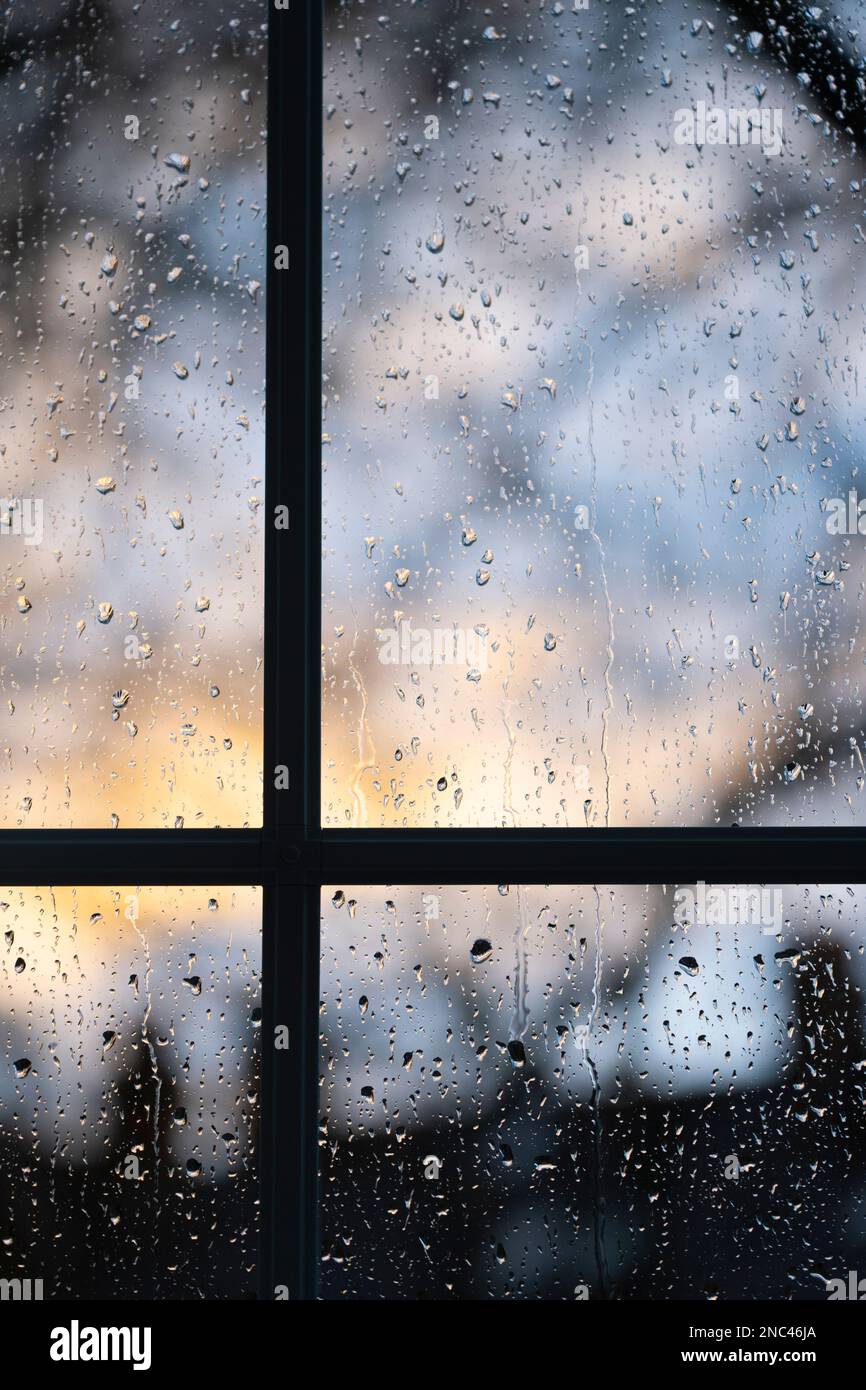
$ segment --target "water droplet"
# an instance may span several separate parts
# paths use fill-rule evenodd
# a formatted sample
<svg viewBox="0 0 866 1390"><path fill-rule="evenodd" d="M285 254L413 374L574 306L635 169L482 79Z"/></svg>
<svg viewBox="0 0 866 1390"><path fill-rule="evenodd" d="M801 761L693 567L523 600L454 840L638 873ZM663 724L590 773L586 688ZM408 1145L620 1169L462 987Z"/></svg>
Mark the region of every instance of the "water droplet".
<svg viewBox="0 0 866 1390"><path fill-rule="evenodd" d="M441 220L437 218L436 224L434 230L428 237L426 241L426 247L432 254L437 255L441 253L444 248L446 239L444 228Z"/></svg>

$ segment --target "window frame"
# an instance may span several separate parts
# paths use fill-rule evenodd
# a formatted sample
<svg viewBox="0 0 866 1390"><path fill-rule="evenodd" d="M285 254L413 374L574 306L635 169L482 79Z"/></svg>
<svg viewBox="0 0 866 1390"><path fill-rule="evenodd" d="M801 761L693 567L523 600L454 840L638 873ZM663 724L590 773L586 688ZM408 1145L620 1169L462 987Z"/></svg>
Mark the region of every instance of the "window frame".
<svg viewBox="0 0 866 1390"><path fill-rule="evenodd" d="M320 899L326 884L407 885L525 883L675 883L682 880L777 883L811 881L858 881L857 864L866 844L866 827L793 828L513 829L329 830L321 826L321 388L323 0L281 9L269 4L267 211L267 398L265 478L264 731L262 827L200 830L0 830L0 878L10 886L115 884L233 884L262 886L262 968L263 990L259 1300L316 1298L318 1269L317 1186ZM266 1045L280 1023L290 1028L287 1052ZM289 245L289 271L273 270L277 245ZM278 530L272 521L276 506L289 508L289 528ZM277 791L275 768L289 770L289 786ZM858 137L866 130L861 96L855 121ZM779 56L784 62L803 61L791 48ZM733 7L744 19L755 7L742 3Z"/></svg>

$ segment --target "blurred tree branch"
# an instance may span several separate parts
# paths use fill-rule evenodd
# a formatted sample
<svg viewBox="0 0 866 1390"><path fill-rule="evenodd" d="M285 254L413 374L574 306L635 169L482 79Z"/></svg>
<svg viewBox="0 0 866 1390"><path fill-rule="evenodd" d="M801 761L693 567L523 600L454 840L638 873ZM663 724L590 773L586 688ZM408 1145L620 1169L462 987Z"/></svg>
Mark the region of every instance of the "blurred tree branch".
<svg viewBox="0 0 866 1390"><path fill-rule="evenodd" d="M831 27L820 7L786 3L776 0L733 0L730 9L745 33L755 32L763 35L762 52L797 76L803 74L808 80L803 87L805 101L866 151L866 70L853 45L857 36L849 30L843 37Z"/></svg>

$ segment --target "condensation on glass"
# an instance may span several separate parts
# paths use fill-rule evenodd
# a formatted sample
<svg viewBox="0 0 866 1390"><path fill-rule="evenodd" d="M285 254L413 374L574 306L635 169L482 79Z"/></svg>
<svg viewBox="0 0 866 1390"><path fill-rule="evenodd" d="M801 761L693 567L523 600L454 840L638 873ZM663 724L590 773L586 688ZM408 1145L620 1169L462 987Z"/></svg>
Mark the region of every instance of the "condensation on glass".
<svg viewBox="0 0 866 1390"><path fill-rule="evenodd" d="M327 6L325 152L325 473L323 822L330 826L822 825L864 822L862 590L866 571L857 458L863 447L862 159L825 117L839 98L776 64L766 40L729 7L704 18L691 4L422 5L396 0L375 17L363 6Z"/></svg>
<svg viewBox="0 0 866 1390"><path fill-rule="evenodd" d="M0 663L0 823L7 828L261 825L262 594L264 451L265 60L266 14L251 1L132 6L110 0L66 23L54 5L12 9L3 22L4 65L0 82L0 189L7 250L0 269L0 549L2 652Z"/></svg>
<svg viewBox="0 0 866 1390"><path fill-rule="evenodd" d="M866 1169L863 888L691 884L667 887L330 887L323 894L320 1162L323 1295L328 1298L826 1299L848 1272L866 1267Z"/></svg>
<svg viewBox="0 0 866 1390"><path fill-rule="evenodd" d="M261 891L251 887L6 889L0 901L0 1193L0 1279L10 1280L11 1296L52 1299L245 1299L256 1294L261 992Z"/></svg>

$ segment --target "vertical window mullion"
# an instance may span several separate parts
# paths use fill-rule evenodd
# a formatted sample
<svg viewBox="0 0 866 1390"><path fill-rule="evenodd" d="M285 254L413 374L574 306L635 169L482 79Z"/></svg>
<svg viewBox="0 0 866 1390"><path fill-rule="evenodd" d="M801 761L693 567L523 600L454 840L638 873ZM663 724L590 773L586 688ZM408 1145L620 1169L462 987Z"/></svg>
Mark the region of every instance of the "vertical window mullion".
<svg viewBox="0 0 866 1390"><path fill-rule="evenodd" d="M265 886L263 917L261 1300L315 1298L318 1262L316 1183L318 1012L320 893L318 885L303 886L301 869L319 836L320 698L321 412L321 132L322 8L317 4L269 9L266 505L264 785L263 806L265 836L276 848L277 882Z"/></svg>
<svg viewBox="0 0 866 1390"><path fill-rule="evenodd" d="M314 1299L318 1266L317 1211L317 1107L320 890L318 886L281 884L264 888L264 914L262 1080L262 1247L260 1299Z"/></svg>
<svg viewBox="0 0 866 1390"><path fill-rule="evenodd" d="M320 6L314 5L271 11L269 33L266 495L264 826L273 833L283 854L301 840L317 836L319 827L321 530L321 106L322 32Z"/></svg>

